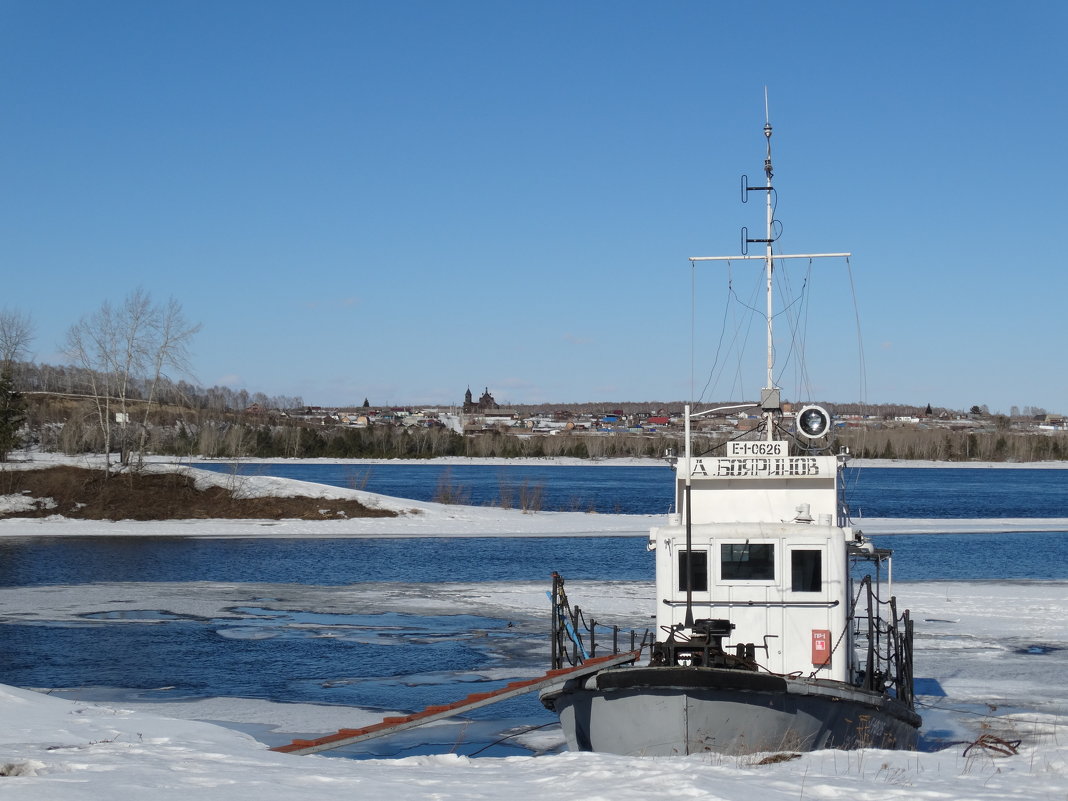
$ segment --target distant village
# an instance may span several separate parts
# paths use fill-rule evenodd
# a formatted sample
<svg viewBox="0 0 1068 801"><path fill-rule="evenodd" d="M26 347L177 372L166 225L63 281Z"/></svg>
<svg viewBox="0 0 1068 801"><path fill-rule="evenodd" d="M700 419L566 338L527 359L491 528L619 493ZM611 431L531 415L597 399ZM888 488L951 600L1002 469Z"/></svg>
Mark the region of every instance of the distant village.
<svg viewBox="0 0 1068 801"><path fill-rule="evenodd" d="M684 425L682 407L645 409L627 408L607 408L595 411L562 407L547 411L541 407L501 407L487 388L476 401L469 387L461 404L451 407L375 407L365 400L363 406L352 408L330 408L314 406L270 412L300 422L343 427L366 428L375 426L444 428L466 436L492 432L517 435L596 434L680 434ZM968 412L933 411L929 405L923 412L907 414L836 412L833 404L826 404L834 415L835 424L841 429L893 429L938 430L974 433L1001 431L1051 433L1068 431L1065 415L1046 413L1009 417L989 413L984 408L974 407ZM759 422L759 414L753 409L739 411L712 419L694 420L693 425L696 432L729 436L755 428ZM268 411L253 403L245 412L253 416L264 415ZM784 406L785 417L790 418L795 410L787 402Z"/></svg>

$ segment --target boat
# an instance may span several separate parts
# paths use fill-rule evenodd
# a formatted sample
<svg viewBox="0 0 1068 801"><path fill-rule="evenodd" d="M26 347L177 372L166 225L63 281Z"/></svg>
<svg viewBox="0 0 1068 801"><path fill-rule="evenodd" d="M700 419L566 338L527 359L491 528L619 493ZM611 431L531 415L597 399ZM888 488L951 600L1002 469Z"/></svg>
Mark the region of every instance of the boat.
<svg viewBox="0 0 1068 801"><path fill-rule="evenodd" d="M763 185L751 186L743 175L743 201L753 192L765 194L767 236L751 239L743 228L741 256L691 258L691 262L741 260L761 261L766 275L767 377L757 401L705 410L684 407L684 452L673 455L675 511L649 534L649 549L655 551L655 632L631 645L633 660L570 678L540 691L541 702L558 715L569 750L633 755L740 754L858 748L915 749L921 719L915 709L913 686L913 622L891 594L891 551L875 547L851 521L842 476L849 454L835 449L832 415L820 404L787 404L774 379L773 276L779 260L851 256L847 253L776 254L770 125L763 127L767 146ZM553 668L597 658L596 623L583 627L584 615L570 607L561 577L553 575ZM753 428L705 453L696 452L693 434L697 421L745 411L757 420ZM748 254L751 243L762 243L763 254ZM619 652L618 632L613 633L612 650Z"/></svg>

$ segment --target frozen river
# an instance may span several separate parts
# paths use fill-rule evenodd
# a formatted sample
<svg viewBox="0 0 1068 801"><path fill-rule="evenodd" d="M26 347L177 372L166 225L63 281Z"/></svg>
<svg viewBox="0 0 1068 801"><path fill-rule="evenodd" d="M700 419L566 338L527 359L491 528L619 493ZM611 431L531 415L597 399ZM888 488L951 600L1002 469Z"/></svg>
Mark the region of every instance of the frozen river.
<svg viewBox="0 0 1068 801"><path fill-rule="evenodd" d="M388 521L172 521L162 524L108 523L56 519L0 521L0 619L6 647L0 652L0 683L44 689L56 695L148 709L175 717L225 722L272 745L372 723L391 713L406 713L542 674L548 665L549 572L564 574L572 601L603 622L644 630L651 620L653 567L643 539L655 516L549 512L533 514L485 507L453 507L303 483L306 492L353 494L404 513ZM1059 682L1068 667L1068 537L1064 519L861 520L878 545L895 548L895 590L916 621L916 655L925 748L996 731L1031 738L1068 712L1068 695ZM534 697L526 696L458 718L336 753L353 756L441 753L506 755L553 751L562 745L557 726ZM260 475L246 479L248 491L290 492L293 480Z"/></svg>
<svg viewBox="0 0 1068 801"><path fill-rule="evenodd" d="M56 695L151 708L171 716L222 721L245 729L270 745L377 721L388 712L414 710L541 674L547 667L545 584L538 582L414 583L362 583L342 587L267 583L126 581L0 589L0 612L8 644L3 657L3 683L52 689ZM1068 711L1068 697L1059 681L1068 668L1068 582L899 582L895 589L916 620L916 670L920 685L926 747L973 738L981 731L1026 732ZM490 749L496 756L527 748L538 753L561 745L551 717L530 696L483 709L467 718L352 747L336 755L392 755L435 752L475 753L507 734L518 736ZM571 599L601 619L644 628L653 597L651 582L619 581L569 581Z"/></svg>

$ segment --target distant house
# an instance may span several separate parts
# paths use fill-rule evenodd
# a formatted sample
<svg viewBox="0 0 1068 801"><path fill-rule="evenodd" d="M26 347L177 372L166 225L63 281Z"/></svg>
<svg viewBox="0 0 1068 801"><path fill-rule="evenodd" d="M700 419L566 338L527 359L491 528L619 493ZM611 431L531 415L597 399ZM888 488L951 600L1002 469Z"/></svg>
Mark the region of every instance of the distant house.
<svg viewBox="0 0 1068 801"><path fill-rule="evenodd" d="M519 415L517 411L510 409L495 408L487 410L482 413L483 418L489 423L501 422L506 421L510 422L519 419Z"/></svg>

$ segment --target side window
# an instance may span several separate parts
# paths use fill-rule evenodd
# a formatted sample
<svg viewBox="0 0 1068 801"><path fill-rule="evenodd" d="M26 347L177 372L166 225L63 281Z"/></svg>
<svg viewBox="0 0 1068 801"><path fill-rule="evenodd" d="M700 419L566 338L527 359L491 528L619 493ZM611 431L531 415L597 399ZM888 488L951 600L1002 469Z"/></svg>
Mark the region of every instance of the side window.
<svg viewBox="0 0 1068 801"><path fill-rule="evenodd" d="M708 592L708 555L706 551L692 551L680 550L678 554L679 562L678 574L679 578L679 590L685 592L687 588L687 554L691 563L692 573L692 591L697 592Z"/></svg>
<svg viewBox="0 0 1068 801"><path fill-rule="evenodd" d="M804 550L796 549L791 551L791 588L793 592L820 592L822 588L822 550Z"/></svg>
<svg viewBox="0 0 1068 801"><path fill-rule="evenodd" d="M775 546L771 543L721 543L721 578L726 581L739 580L759 580L770 581L775 579L775 561L774 556Z"/></svg>

